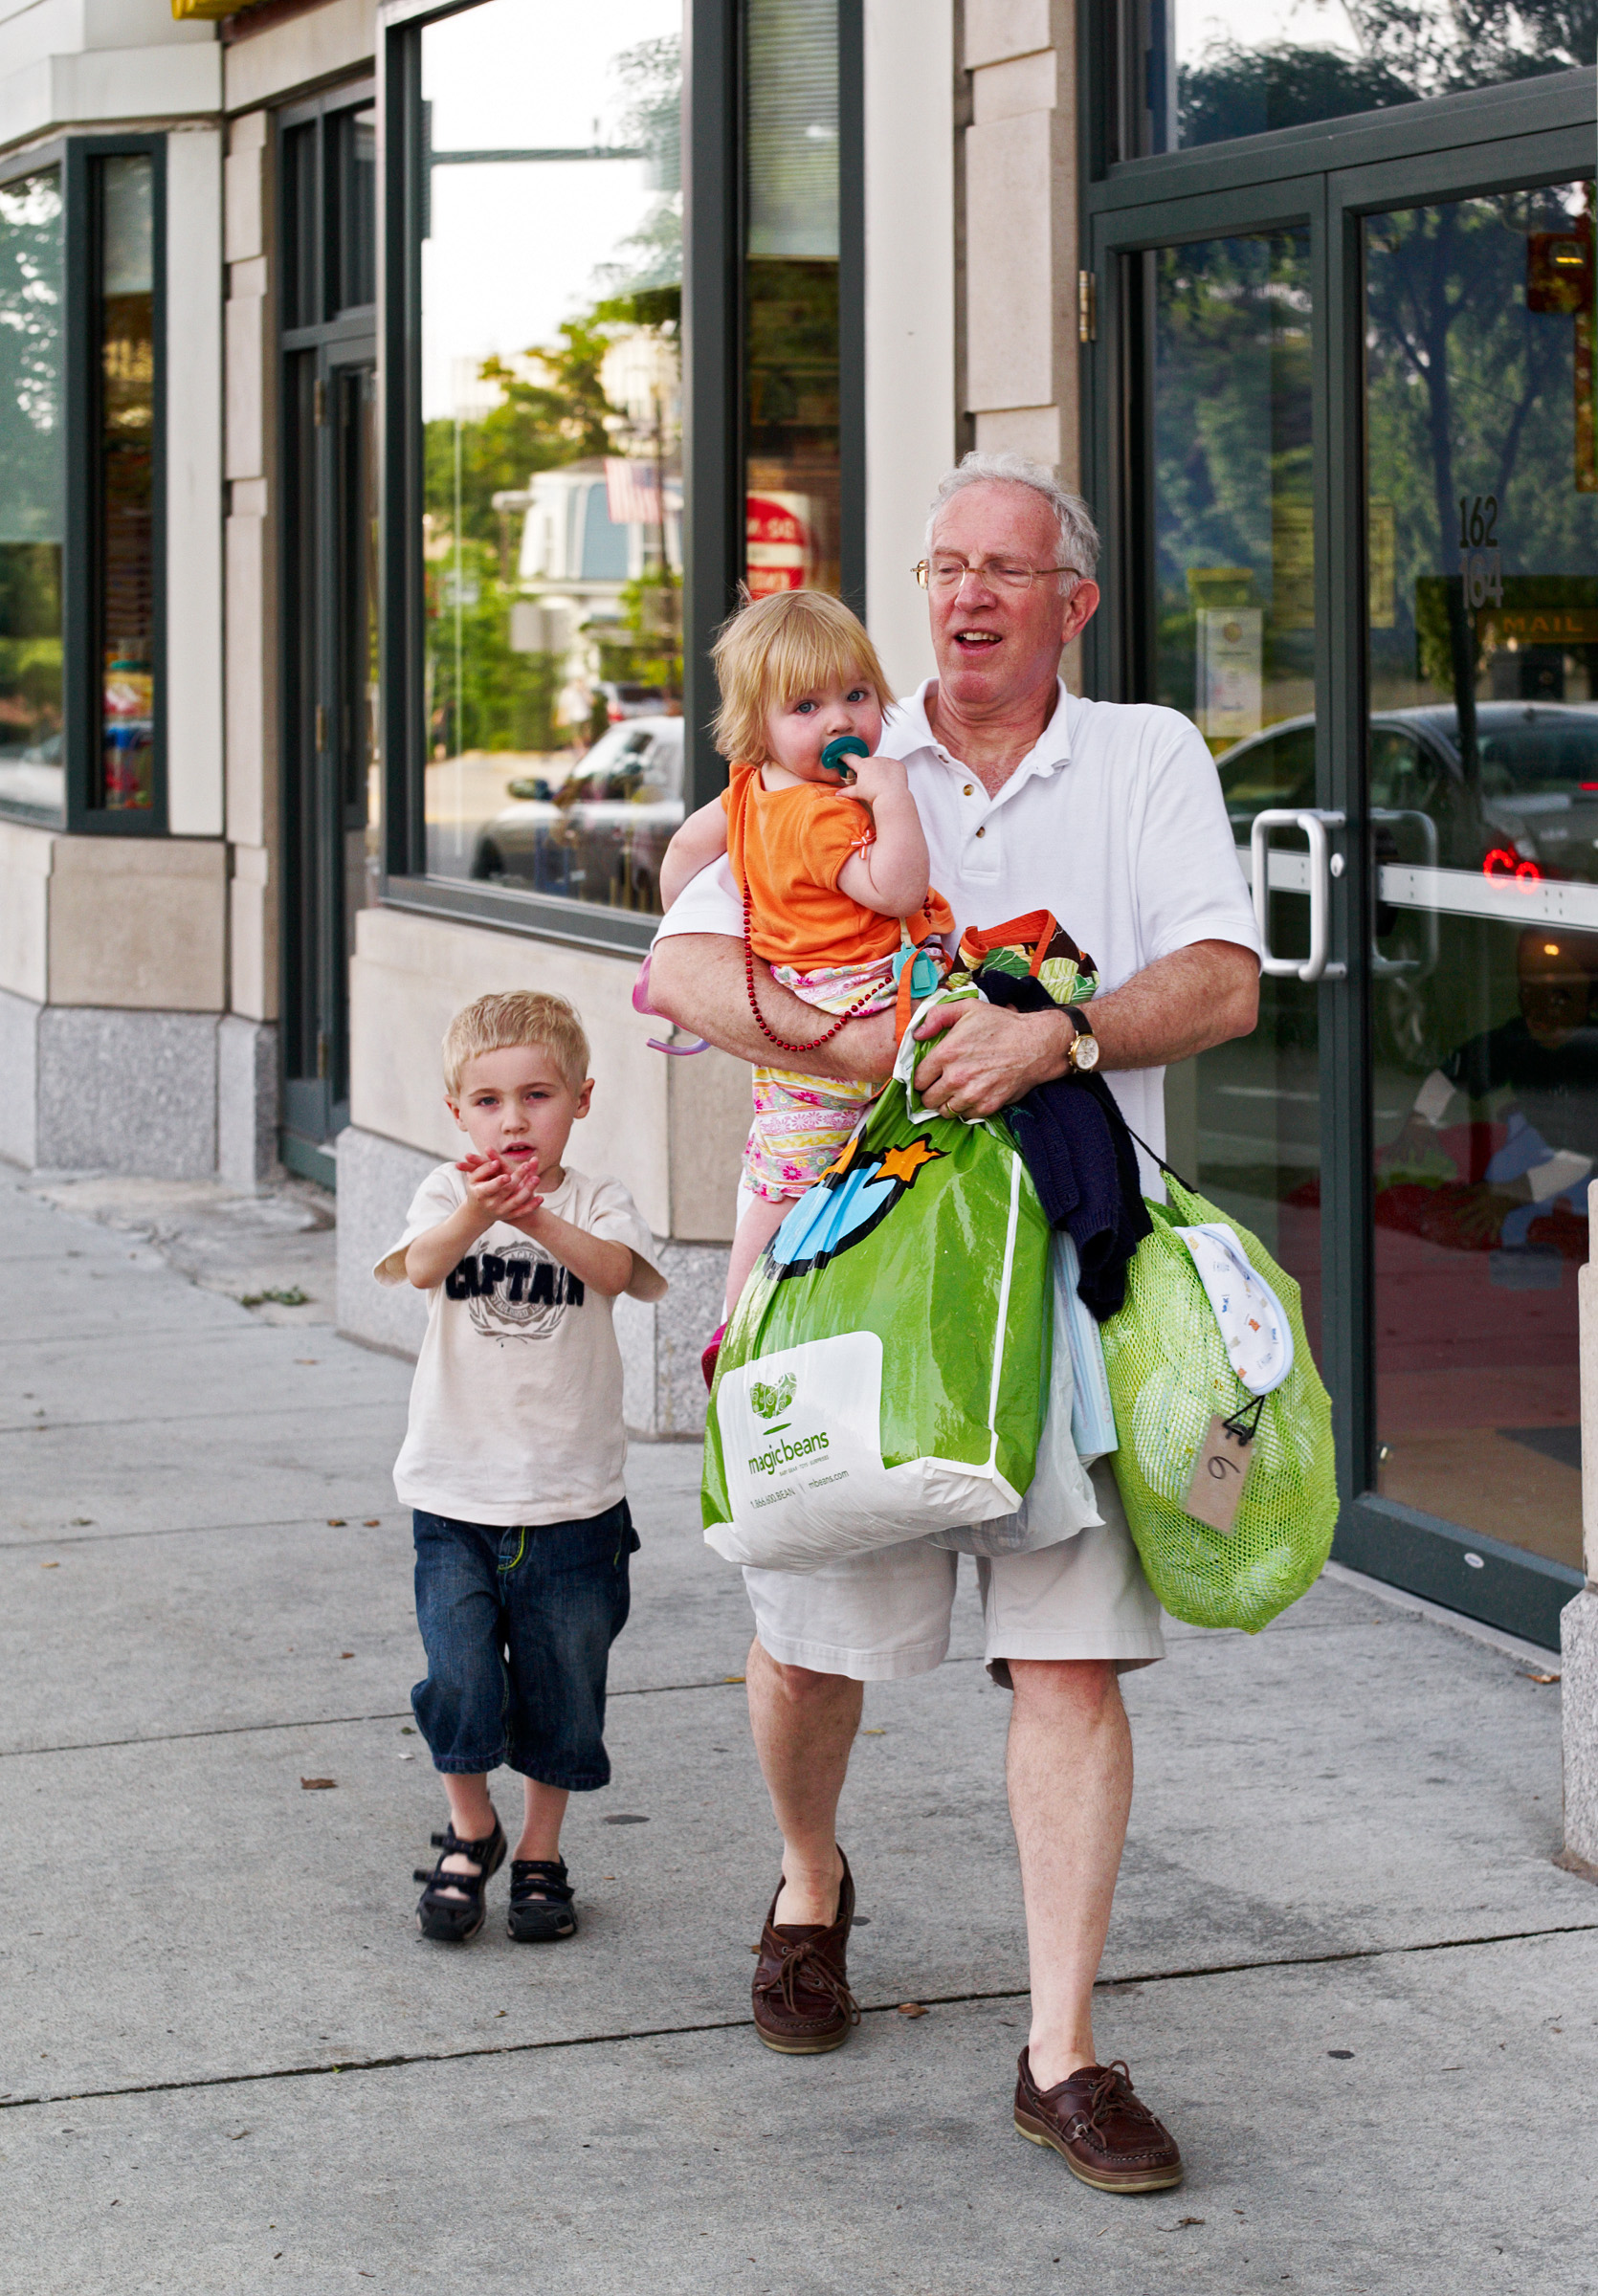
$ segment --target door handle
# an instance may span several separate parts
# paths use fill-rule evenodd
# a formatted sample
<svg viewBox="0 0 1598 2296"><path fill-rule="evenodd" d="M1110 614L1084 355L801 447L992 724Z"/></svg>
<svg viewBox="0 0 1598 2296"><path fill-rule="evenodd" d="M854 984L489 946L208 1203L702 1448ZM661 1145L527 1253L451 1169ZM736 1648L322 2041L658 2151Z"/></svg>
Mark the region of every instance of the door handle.
<svg viewBox="0 0 1598 2296"><path fill-rule="evenodd" d="M1439 956L1438 912L1433 907L1423 912L1426 944L1425 958L1388 959L1376 946L1373 933L1369 956L1372 974L1379 977L1408 976L1414 979L1426 979L1435 971ZM1378 831L1383 825L1404 823L1416 825L1425 848L1425 867L1434 870L1439 866L1439 840L1436 823L1431 815L1418 809L1372 807L1368 817ZM1376 854L1374 870L1376 898L1380 903L1383 856Z"/></svg>
<svg viewBox="0 0 1598 2296"><path fill-rule="evenodd" d="M1296 978L1305 982L1345 978L1346 964L1328 961L1330 853L1327 830L1343 826L1345 815L1338 810L1296 809L1266 809L1254 815L1251 832L1251 869L1254 908L1262 946L1261 969L1269 976ZM1269 855L1266 840L1271 828L1293 827L1304 831L1309 847L1310 951L1304 960L1273 956L1269 940Z"/></svg>

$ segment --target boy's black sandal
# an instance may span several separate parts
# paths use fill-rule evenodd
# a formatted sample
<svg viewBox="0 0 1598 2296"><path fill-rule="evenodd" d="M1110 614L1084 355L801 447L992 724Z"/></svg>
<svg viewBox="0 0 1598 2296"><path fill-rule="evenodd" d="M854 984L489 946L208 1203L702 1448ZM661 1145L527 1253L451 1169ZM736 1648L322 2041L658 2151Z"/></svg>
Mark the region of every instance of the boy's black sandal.
<svg viewBox="0 0 1598 2296"><path fill-rule="evenodd" d="M423 1935L437 1942L465 1943L477 1934L485 1920L484 1887L504 1861L508 1844L498 1818L491 1835L477 1841L461 1840L452 1825L430 1838L441 1855L432 1870L414 1868L413 1879L427 1884L417 1907L417 1924ZM444 1860L453 1855L468 1858L479 1867L476 1874L445 1868ZM444 1891L459 1891L461 1895L444 1895Z"/></svg>
<svg viewBox="0 0 1598 2296"><path fill-rule="evenodd" d="M564 1860L550 1861L513 1861L507 1932L517 1942L548 1942L569 1937L577 1932L578 1921L571 1908L575 1892L567 1881L567 1869Z"/></svg>

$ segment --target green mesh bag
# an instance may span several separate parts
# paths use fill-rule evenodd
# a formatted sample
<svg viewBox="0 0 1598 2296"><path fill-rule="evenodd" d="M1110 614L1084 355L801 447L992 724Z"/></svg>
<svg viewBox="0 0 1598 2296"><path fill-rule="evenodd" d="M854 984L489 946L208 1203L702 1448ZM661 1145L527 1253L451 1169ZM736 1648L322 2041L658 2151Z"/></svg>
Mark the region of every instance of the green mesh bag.
<svg viewBox="0 0 1598 2296"><path fill-rule="evenodd" d="M1147 1203L1154 1228L1130 1261L1126 1305L1100 1327L1104 1362L1121 1442L1112 1463L1148 1583L1167 1613L1187 1623L1256 1633L1313 1584L1328 1556L1338 1510L1329 1398L1313 1363L1304 1330L1298 1286L1277 1266L1252 1233L1167 1174L1170 1205ZM1220 1534L1187 1511L1184 1502L1213 1417L1254 1416L1255 1402L1234 1373L1212 1308L1188 1249L1173 1229L1214 1222L1231 1226L1247 1259L1277 1294L1292 1331L1294 1362L1283 1383L1260 1400L1251 1462L1232 1530Z"/></svg>

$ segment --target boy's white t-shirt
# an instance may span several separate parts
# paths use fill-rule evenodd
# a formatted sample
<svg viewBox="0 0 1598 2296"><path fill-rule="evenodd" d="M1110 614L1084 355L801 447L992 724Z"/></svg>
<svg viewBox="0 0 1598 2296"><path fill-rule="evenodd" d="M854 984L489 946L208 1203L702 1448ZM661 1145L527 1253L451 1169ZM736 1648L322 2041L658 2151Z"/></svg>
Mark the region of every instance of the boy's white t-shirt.
<svg viewBox="0 0 1598 2296"><path fill-rule="evenodd" d="M450 1518L503 1527L588 1519L624 1497L623 1371L610 1297L580 1282L540 1244L508 1224L496 1223L429 1295L429 1318L411 1390L408 1432L393 1473L400 1503ZM637 1259L628 1294L652 1301L664 1293L654 1238L625 1186L613 1180L593 1180L568 1167L544 1204L550 1213L598 1237L625 1245ZM464 1175L447 1162L425 1179L411 1206L404 1233L375 1265L378 1281L404 1283L408 1246L454 1213L467 1198Z"/></svg>

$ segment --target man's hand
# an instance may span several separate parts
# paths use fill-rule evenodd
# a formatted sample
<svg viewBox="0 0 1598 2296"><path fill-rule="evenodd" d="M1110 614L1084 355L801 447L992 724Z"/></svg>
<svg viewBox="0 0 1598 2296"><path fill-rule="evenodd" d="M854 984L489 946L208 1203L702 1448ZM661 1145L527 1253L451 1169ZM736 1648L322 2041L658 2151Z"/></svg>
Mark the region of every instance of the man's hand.
<svg viewBox="0 0 1598 2296"><path fill-rule="evenodd" d="M936 1007L915 1030L919 1039L940 1038L922 1057L916 1073L916 1089L926 1105L949 1115L966 1117L990 1115L1022 1097L1035 1086L1062 1074L1075 1028L1063 1012L1020 1013L1001 1006L968 1001Z"/></svg>
<svg viewBox="0 0 1598 2296"><path fill-rule="evenodd" d="M536 1152L511 1162L495 1154L481 1156L474 1153L459 1160L456 1168L465 1176L468 1200L482 1217L485 1226L499 1223L522 1226L538 1213L544 1201L538 1191L539 1169Z"/></svg>
<svg viewBox="0 0 1598 2296"><path fill-rule="evenodd" d="M853 1020L817 1051L796 1058L779 1051L759 1029L749 1010L742 941L721 934L673 936L656 942L651 960L650 1000L657 1013L751 1065L795 1069L821 1078L880 1082L890 1076L898 1049L892 1010ZM832 1027L833 1016L805 1003L771 979L768 968L757 959L754 969L761 1010L775 1034L790 1043L809 1045Z"/></svg>
<svg viewBox="0 0 1598 2296"><path fill-rule="evenodd" d="M1258 963L1252 952L1230 942L1196 942L1157 960L1116 989L1098 996L1087 1010L1100 1050L1099 1072L1163 1067L1251 1031L1257 1019ZM916 1032L925 1039L945 1032L918 1072L918 1088L930 1105L960 1115L989 1115L1039 1084L1065 1073L1075 1027L1064 1012L1023 1014L1004 1007L966 1004L935 1009Z"/></svg>

